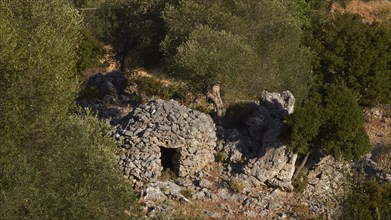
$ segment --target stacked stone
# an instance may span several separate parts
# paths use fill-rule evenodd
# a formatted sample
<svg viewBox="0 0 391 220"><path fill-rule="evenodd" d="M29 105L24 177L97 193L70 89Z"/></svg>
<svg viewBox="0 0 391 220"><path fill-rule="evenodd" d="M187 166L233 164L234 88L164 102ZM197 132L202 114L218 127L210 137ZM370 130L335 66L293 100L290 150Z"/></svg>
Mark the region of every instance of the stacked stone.
<svg viewBox="0 0 391 220"><path fill-rule="evenodd" d="M132 176L144 182L150 182L156 180L161 174L162 168L160 147L176 149L176 154L173 155L173 161L178 161L174 165L180 177L186 177L194 174L194 172L201 169L206 165L214 160L214 148L216 144L216 137L215 126L210 116L200 112L181 106L174 100L167 101L159 100L154 100L138 107L126 117L121 126L117 130L115 137L121 142L120 145L123 150L121 157L123 171L126 176Z"/></svg>

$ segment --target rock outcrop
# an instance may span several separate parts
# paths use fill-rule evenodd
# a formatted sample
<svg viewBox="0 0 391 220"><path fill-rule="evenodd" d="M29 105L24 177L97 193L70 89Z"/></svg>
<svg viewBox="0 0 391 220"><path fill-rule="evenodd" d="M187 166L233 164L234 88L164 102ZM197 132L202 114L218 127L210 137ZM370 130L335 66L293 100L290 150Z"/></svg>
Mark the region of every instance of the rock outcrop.
<svg viewBox="0 0 391 220"><path fill-rule="evenodd" d="M125 77L123 73L118 71L119 72L112 72L104 74L99 73L89 78L87 85L88 89L97 90L98 92L98 97L103 98L107 95L110 96L114 96L119 95L123 93L127 85L128 81L126 77Z"/></svg>
<svg viewBox="0 0 391 220"><path fill-rule="evenodd" d="M265 106L274 117L284 119L290 114L292 114L294 110L295 99L291 92L289 91L285 91L281 93L283 94L276 93L272 93L265 91L264 90L261 94L261 105Z"/></svg>
<svg viewBox="0 0 391 220"><path fill-rule="evenodd" d="M369 178L374 178L380 183L384 183L391 182L391 174L388 173L379 167L376 162L375 162L371 159L371 155L369 154L370 155L365 155L364 157L357 161L351 166L354 171L363 173Z"/></svg>
<svg viewBox="0 0 391 220"><path fill-rule="evenodd" d="M247 128L243 131L233 130L227 131L224 149L229 158L230 163L229 167L231 171L240 175L244 181L249 180L255 187L261 184L266 184L270 186L281 188L289 191L293 189L291 181L295 168L295 163L298 155L289 152L283 144L279 136L283 132L284 126L283 121L289 114L293 112L295 100L292 94L288 90L281 95L278 93L270 93L265 90L262 94L260 103L258 107L246 121Z"/></svg>
<svg viewBox="0 0 391 220"><path fill-rule="evenodd" d="M144 182L152 182L157 180L161 175L162 169L169 169L181 177L191 176L198 170L202 169L207 164L214 161L214 148L216 144L216 137L215 126L210 116L194 110L181 106L175 101L154 100L147 103L136 108L127 116L123 118L114 135L123 151L121 157L121 165L125 176L131 176Z"/></svg>
<svg viewBox="0 0 391 220"><path fill-rule="evenodd" d="M326 156L309 171L308 176L308 183L306 188L303 193L303 195L308 202L311 213L313 213L319 216L323 216L327 219L331 219L335 218L340 214L341 208L341 204L344 194L349 186L348 176L350 172L350 164L344 161L339 161L330 156Z"/></svg>

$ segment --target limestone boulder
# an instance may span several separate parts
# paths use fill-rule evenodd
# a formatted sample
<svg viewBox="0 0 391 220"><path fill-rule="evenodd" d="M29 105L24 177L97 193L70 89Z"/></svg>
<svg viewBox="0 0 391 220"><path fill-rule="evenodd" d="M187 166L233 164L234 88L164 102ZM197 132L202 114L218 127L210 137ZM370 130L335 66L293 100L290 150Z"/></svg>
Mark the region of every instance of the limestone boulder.
<svg viewBox="0 0 391 220"><path fill-rule="evenodd" d="M274 117L281 119L285 119L288 115L293 113L294 109L295 99L291 92L290 91L286 91L282 92L282 94L276 92L272 93L267 91L263 91L261 94L261 105L265 106L268 110L273 116Z"/></svg>

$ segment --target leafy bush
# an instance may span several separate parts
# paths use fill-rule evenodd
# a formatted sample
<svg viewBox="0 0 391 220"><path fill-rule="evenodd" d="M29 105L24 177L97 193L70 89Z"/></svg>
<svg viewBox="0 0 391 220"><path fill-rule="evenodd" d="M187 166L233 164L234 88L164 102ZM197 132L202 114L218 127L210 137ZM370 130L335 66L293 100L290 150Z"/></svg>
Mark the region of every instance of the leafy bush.
<svg viewBox="0 0 391 220"><path fill-rule="evenodd" d="M160 14L164 7L166 1L146 0L117 0L113 1L106 1L101 5L101 9L96 12L98 21L96 26L102 31L98 34L99 38L106 44L111 45L113 49L115 57L120 63L121 70L130 65L150 65L158 63L161 59L162 55L159 49L159 44L163 38L165 33Z"/></svg>
<svg viewBox="0 0 391 220"><path fill-rule="evenodd" d="M220 84L223 92L223 99L229 103L242 99L254 99L262 89L277 90L290 89L300 101L307 95L308 84L311 80L310 73L310 60L311 55L307 49L301 46L301 20L289 9L295 2L288 7L284 1L258 0L248 0L239 2L219 0L215 1L201 1L187 0L180 1L176 4L170 4L164 9L163 18L167 28L167 34L161 44L166 60L175 76L185 79L198 91L203 91L216 83Z"/></svg>
<svg viewBox="0 0 391 220"><path fill-rule="evenodd" d="M219 162L225 162L228 158L228 157L227 153L223 150L218 152L217 151L216 157L216 161Z"/></svg>
<svg viewBox="0 0 391 220"><path fill-rule="evenodd" d="M1 182L0 210L3 218L8 219L20 218L37 219L50 219L54 217L62 219L78 218L83 219L104 219L108 218L123 219L129 218L125 211L138 215L137 199L133 194L130 184L125 183L119 170L116 165L117 159L114 154L115 145L109 138L102 136L102 129L95 118L89 117L82 119L75 116L71 116L61 121L45 125L48 127L34 132L34 136L23 136L25 143L19 143L11 162L5 164L1 171L2 175ZM51 126L56 126L57 130L53 130Z"/></svg>
<svg viewBox="0 0 391 220"><path fill-rule="evenodd" d="M310 38L307 39L307 43L317 54L314 72L319 78L320 83L330 83L335 84L342 81L358 96L360 105L371 105L379 103L387 103L391 101L391 36L391 30L384 26L376 23L370 24L364 24L358 15L346 14L334 16L322 23L315 24Z"/></svg>
<svg viewBox="0 0 391 220"><path fill-rule="evenodd" d="M239 180L235 179L231 179L229 182L230 189L234 192L241 193L244 191L244 187L243 183Z"/></svg>
<svg viewBox="0 0 391 220"><path fill-rule="evenodd" d="M317 91L313 91L309 97L305 101L303 105L298 107L292 115L288 119L287 124L290 129L290 143L289 145L290 149L301 154L305 154L315 147L316 147L316 140L319 133L319 129L323 123L323 116L322 97Z"/></svg>
<svg viewBox="0 0 391 220"><path fill-rule="evenodd" d="M101 65L100 60L103 57L104 53L103 47L102 43L97 40L88 30L83 30L82 33L82 39L77 52L78 56L77 69L80 72L84 71L85 69L90 68L97 67Z"/></svg>
<svg viewBox="0 0 391 220"><path fill-rule="evenodd" d="M294 188L294 191L298 193L302 193L306 188L308 183L308 176L304 174L303 174L298 177L294 179L293 178L292 184Z"/></svg>
<svg viewBox="0 0 391 220"><path fill-rule="evenodd" d="M81 118L70 113L75 111L74 104L78 82L76 67L77 58L76 49L80 39L80 18L77 11L62 0L2 0L0 4L0 100L0 165L0 208L1 218L8 219L126 219L130 217L127 213L138 214L136 199L129 185L125 184L116 164L117 160L114 156L115 144L102 134L104 127L88 114Z"/></svg>
<svg viewBox="0 0 391 220"><path fill-rule="evenodd" d="M391 201L391 183L385 183L381 185L372 179L370 180L356 179L350 192L347 196L344 205L342 219L367 220L383 220L390 219L391 215L391 211L390 207Z"/></svg>
<svg viewBox="0 0 391 220"><path fill-rule="evenodd" d="M371 148L368 135L367 135L363 125L365 121L363 112L356 101L357 99L347 87L338 85L336 86L329 86L325 89L324 106L324 123L323 123L319 133L322 147L327 154L330 154L337 158L342 157L346 159L357 159L361 156L369 152Z"/></svg>
<svg viewBox="0 0 391 220"><path fill-rule="evenodd" d="M340 85L327 85L319 89L318 95L314 92L307 102L293 114L292 114L287 123L291 130L290 143L290 148L296 152L304 154L320 148L326 153L338 158L342 157L346 159L357 159L366 153L371 149L368 136L364 129L364 115L357 102L357 98L353 94L346 86Z"/></svg>

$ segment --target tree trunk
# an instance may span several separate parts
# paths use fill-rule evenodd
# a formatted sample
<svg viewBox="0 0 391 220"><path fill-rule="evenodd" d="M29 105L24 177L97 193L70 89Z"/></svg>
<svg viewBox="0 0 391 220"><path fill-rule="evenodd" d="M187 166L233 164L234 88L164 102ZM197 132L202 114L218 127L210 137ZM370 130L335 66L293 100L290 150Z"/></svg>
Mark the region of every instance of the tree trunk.
<svg viewBox="0 0 391 220"><path fill-rule="evenodd" d="M309 157L310 153L309 151L305 156L303 160L299 166L296 170L292 179L295 179L300 175L301 171L305 165Z"/></svg>
<svg viewBox="0 0 391 220"><path fill-rule="evenodd" d="M209 88L206 95L213 102L217 118L217 119L221 119L222 115L223 117L224 105L220 95L220 85L218 84L216 84Z"/></svg>
<svg viewBox="0 0 391 220"><path fill-rule="evenodd" d="M124 52L121 56L120 61L120 71L124 72L125 68L126 55Z"/></svg>

